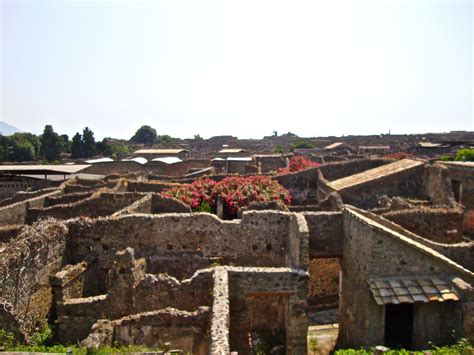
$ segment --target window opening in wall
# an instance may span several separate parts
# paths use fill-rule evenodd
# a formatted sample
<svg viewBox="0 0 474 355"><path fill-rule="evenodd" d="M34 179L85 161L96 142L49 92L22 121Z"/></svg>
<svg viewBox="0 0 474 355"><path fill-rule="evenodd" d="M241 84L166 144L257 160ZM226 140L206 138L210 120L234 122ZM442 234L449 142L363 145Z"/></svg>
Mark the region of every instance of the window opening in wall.
<svg viewBox="0 0 474 355"><path fill-rule="evenodd" d="M452 180L452 189L456 202L460 203L461 201L461 197L462 187L461 182L456 180Z"/></svg>
<svg viewBox="0 0 474 355"><path fill-rule="evenodd" d="M414 305L410 303L405 304L390 305L386 305L385 320L385 345L390 347L410 349L412 344L413 324L413 319Z"/></svg>

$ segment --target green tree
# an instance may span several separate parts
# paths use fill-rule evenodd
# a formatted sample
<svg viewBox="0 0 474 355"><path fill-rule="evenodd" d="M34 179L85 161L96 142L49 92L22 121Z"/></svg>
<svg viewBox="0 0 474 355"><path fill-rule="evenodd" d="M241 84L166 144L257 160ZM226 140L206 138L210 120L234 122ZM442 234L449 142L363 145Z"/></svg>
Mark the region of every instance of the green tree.
<svg viewBox="0 0 474 355"><path fill-rule="evenodd" d="M40 147L40 156L44 157L48 162L55 161L59 159L60 149L60 139L58 134L54 132L52 125L46 125L40 139L41 146Z"/></svg>
<svg viewBox="0 0 474 355"><path fill-rule="evenodd" d="M171 136L167 135L159 135L157 138L156 143L160 144L161 145L167 145L173 142L173 138Z"/></svg>
<svg viewBox="0 0 474 355"><path fill-rule="evenodd" d="M82 158L84 157L82 135L78 132L76 132L72 139L71 148L71 158L75 159Z"/></svg>
<svg viewBox="0 0 474 355"><path fill-rule="evenodd" d="M111 147L107 139L105 137L102 141L98 142L97 142L96 146L97 154L102 154L100 155L108 156L112 155L112 152Z"/></svg>
<svg viewBox="0 0 474 355"><path fill-rule="evenodd" d="M128 146L123 143L116 143L110 145L111 150L111 154L114 159L120 159L126 156L129 152Z"/></svg>
<svg viewBox="0 0 474 355"><path fill-rule="evenodd" d="M93 132L87 127L85 127L83 131L82 141L83 143L83 154L85 158L90 158L96 155L96 144Z"/></svg>
<svg viewBox="0 0 474 355"><path fill-rule="evenodd" d="M144 125L137 130L135 134L130 140L133 143L149 145L154 145L157 141L157 134L156 130L147 125Z"/></svg>
<svg viewBox="0 0 474 355"><path fill-rule="evenodd" d="M290 145L290 150L293 151L295 150L293 149L307 149L314 148L314 145L308 142L302 141L298 141Z"/></svg>
<svg viewBox="0 0 474 355"><path fill-rule="evenodd" d="M5 162L9 160L9 142L10 142L9 138L2 135L0 135L0 160L1 162Z"/></svg>
<svg viewBox="0 0 474 355"><path fill-rule="evenodd" d="M71 153L71 142L69 141L69 137L67 134L63 134L59 136L60 140L60 149L61 153Z"/></svg>
<svg viewBox="0 0 474 355"><path fill-rule="evenodd" d="M474 161L474 149L470 149L466 148L467 149L461 149L456 152L456 155L455 160L458 161Z"/></svg>
<svg viewBox="0 0 474 355"><path fill-rule="evenodd" d="M199 135L201 134L198 134L194 135L194 140L198 141L202 141L204 139Z"/></svg>
<svg viewBox="0 0 474 355"><path fill-rule="evenodd" d="M27 139L27 136L19 134L15 134L9 137L9 143L8 152L9 150L8 159L10 161L18 162L27 161L34 161L36 156L35 152L35 148L33 144Z"/></svg>

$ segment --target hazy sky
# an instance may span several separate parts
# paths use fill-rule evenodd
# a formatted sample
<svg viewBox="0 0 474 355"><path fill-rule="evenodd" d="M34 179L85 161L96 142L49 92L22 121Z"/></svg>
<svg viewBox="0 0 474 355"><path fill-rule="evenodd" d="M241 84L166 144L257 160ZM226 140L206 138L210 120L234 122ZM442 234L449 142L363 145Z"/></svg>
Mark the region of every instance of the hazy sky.
<svg viewBox="0 0 474 355"><path fill-rule="evenodd" d="M436 132L455 130L474 130L473 105L473 33L474 0L414 0L236 1L132 0L128 1L16 0L1 0L1 110L0 119L28 131L41 132L45 124L52 124L57 132L72 134L88 125L100 139L105 136L129 138L140 125L147 124L156 128L158 133L181 137L224 135L232 134L244 138L259 138L276 130L281 134L290 131L302 136L387 133Z"/></svg>

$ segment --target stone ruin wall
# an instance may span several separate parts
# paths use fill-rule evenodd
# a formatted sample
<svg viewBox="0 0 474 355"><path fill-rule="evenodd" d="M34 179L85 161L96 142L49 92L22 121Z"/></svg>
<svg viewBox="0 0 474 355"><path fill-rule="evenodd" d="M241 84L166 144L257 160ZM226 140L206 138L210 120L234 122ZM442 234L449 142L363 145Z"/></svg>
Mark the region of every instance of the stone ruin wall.
<svg viewBox="0 0 474 355"><path fill-rule="evenodd" d="M28 210L30 208L40 208L43 206L44 202L47 197L59 196L63 193L60 189L51 191L44 194L37 196L8 205L0 208L0 225L19 224L24 224L26 221Z"/></svg>
<svg viewBox="0 0 474 355"><path fill-rule="evenodd" d="M389 196L387 197L400 196L415 199L426 199L427 197L423 191L423 176L424 166L418 166L418 167L401 172L358 185L339 191L344 203L352 205L360 208L367 209L379 207L379 201L382 196Z"/></svg>
<svg viewBox="0 0 474 355"><path fill-rule="evenodd" d="M133 248L138 257L145 257L151 269L158 260L163 263L162 255L187 252L200 252L205 257L222 257L222 263L229 264L236 262L240 265L259 266L276 266L287 265L287 254L289 254L289 230L291 213L269 211L245 212L242 220L226 221L219 220L216 216L204 213L149 215L131 215L114 218L93 220L81 219L69 223L71 234L69 249L71 262L76 263L86 260L96 259L100 269L107 269L112 265L115 253L129 246Z"/></svg>
<svg viewBox="0 0 474 355"><path fill-rule="evenodd" d="M66 241L68 230L64 223L53 220L47 220L31 226L26 226L18 237L6 245L0 253L0 277L2 281L0 289L0 299L3 305L0 312L0 326L14 333L17 338L25 340L28 336L39 330L46 322L52 303L52 290L49 284L49 276L60 270L66 262L65 255Z"/></svg>
<svg viewBox="0 0 474 355"><path fill-rule="evenodd" d="M387 212L382 214L383 217L424 238L440 243L451 244L463 242L463 212L461 208L454 208L450 209L442 208L426 208L420 208Z"/></svg>
<svg viewBox="0 0 474 355"><path fill-rule="evenodd" d="M319 167L319 169L323 175L324 179L327 181L332 181L340 179L349 176L384 165L391 163L394 160L386 159L360 159L358 160L353 160L341 162L331 163L325 164Z"/></svg>
<svg viewBox="0 0 474 355"><path fill-rule="evenodd" d="M58 219L66 219L73 218L77 216L92 217L94 218L104 216L110 215L123 208L130 205L137 200L143 197L143 195L138 193L119 193L99 192L97 195L95 194L88 198L67 204L55 205L50 207L30 208L27 210L26 222L30 224L39 219L49 218L50 217Z"/></svg>
<svg viewBox="0 0 474 355"><path fill-rule="evenodd" d="M367 283L369 277L383 277L388 275L401 277L427 275L444 278L445 276L465 278L465 280L472 283L472 272L452 265L448 260L434 254L431 250L408 245L391 231L378 226L372 221L366 219L362 214L358 215L361 210L345 209L343 213L345 234L344 255L341 268L342 272L339 333L338 346L343 347L359 347L380 344L384 342L384 328L379 326L384 324L384 307L377 306L369 289ZM456 318L459 314L460 308L464 307L465 318L473 317L473 293L461 296L461 302L456 305L456 313L449 312L444 325L456 330L456 336L472 336L472 329L468 328L470 322L463 322ZM428 348L429 333L430 329L424 328L424 324L419 324L413 329L416 335L414 348ZM435 344L450 342L450 340L431 338ZM432 334L440 335L438 331Z"/></svg>

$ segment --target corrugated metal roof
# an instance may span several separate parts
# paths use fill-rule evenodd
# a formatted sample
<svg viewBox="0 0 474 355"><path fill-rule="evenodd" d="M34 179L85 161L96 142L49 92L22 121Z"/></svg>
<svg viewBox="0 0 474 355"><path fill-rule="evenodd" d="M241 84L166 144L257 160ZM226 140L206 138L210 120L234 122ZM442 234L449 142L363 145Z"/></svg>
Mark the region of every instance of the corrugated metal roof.
<svg viewBox="0 0 474 355"><path fill-rule="evenodd" d="M183 149L139 149L141 150L134 151L133 154L178 154L183 152L187 152L189 150Z"/></svg>
<svg viewBox="0 0 474 355"><path fill-rule="evenodd" d="M28 174L32 175L39 174L70 174L77 173L91 166L83 164L79 165L69 165L71 164L63 165L41 165L0 165L0 173L23 174Z"/></svg>
<svg viewBox="0 0 474 355"><path fill-rule="evenodd" d="M225 160L230 161L252 161L252 158L250 157L229 157Z"/></svg>
<svg viewBox="0 0 474 355"><path fill-rule="evenodd" d="M449 281L439 278L422 277L418 278L399 277L401 278L374 278L367 280L373 296L378 305L424 302L423 303L433 302L458 301L459 297L451 283Z"/></svg>
<svg viewBox="0 0 474 355"><path fill-rule="evenodd" d="M329 187L337 191L340 191L344 189L365 183L402 172L419 166L425 164L425 162L417 160L408 159L404 159L396 162L385 165L356 174L340 179L328 183Z"/></svg>

